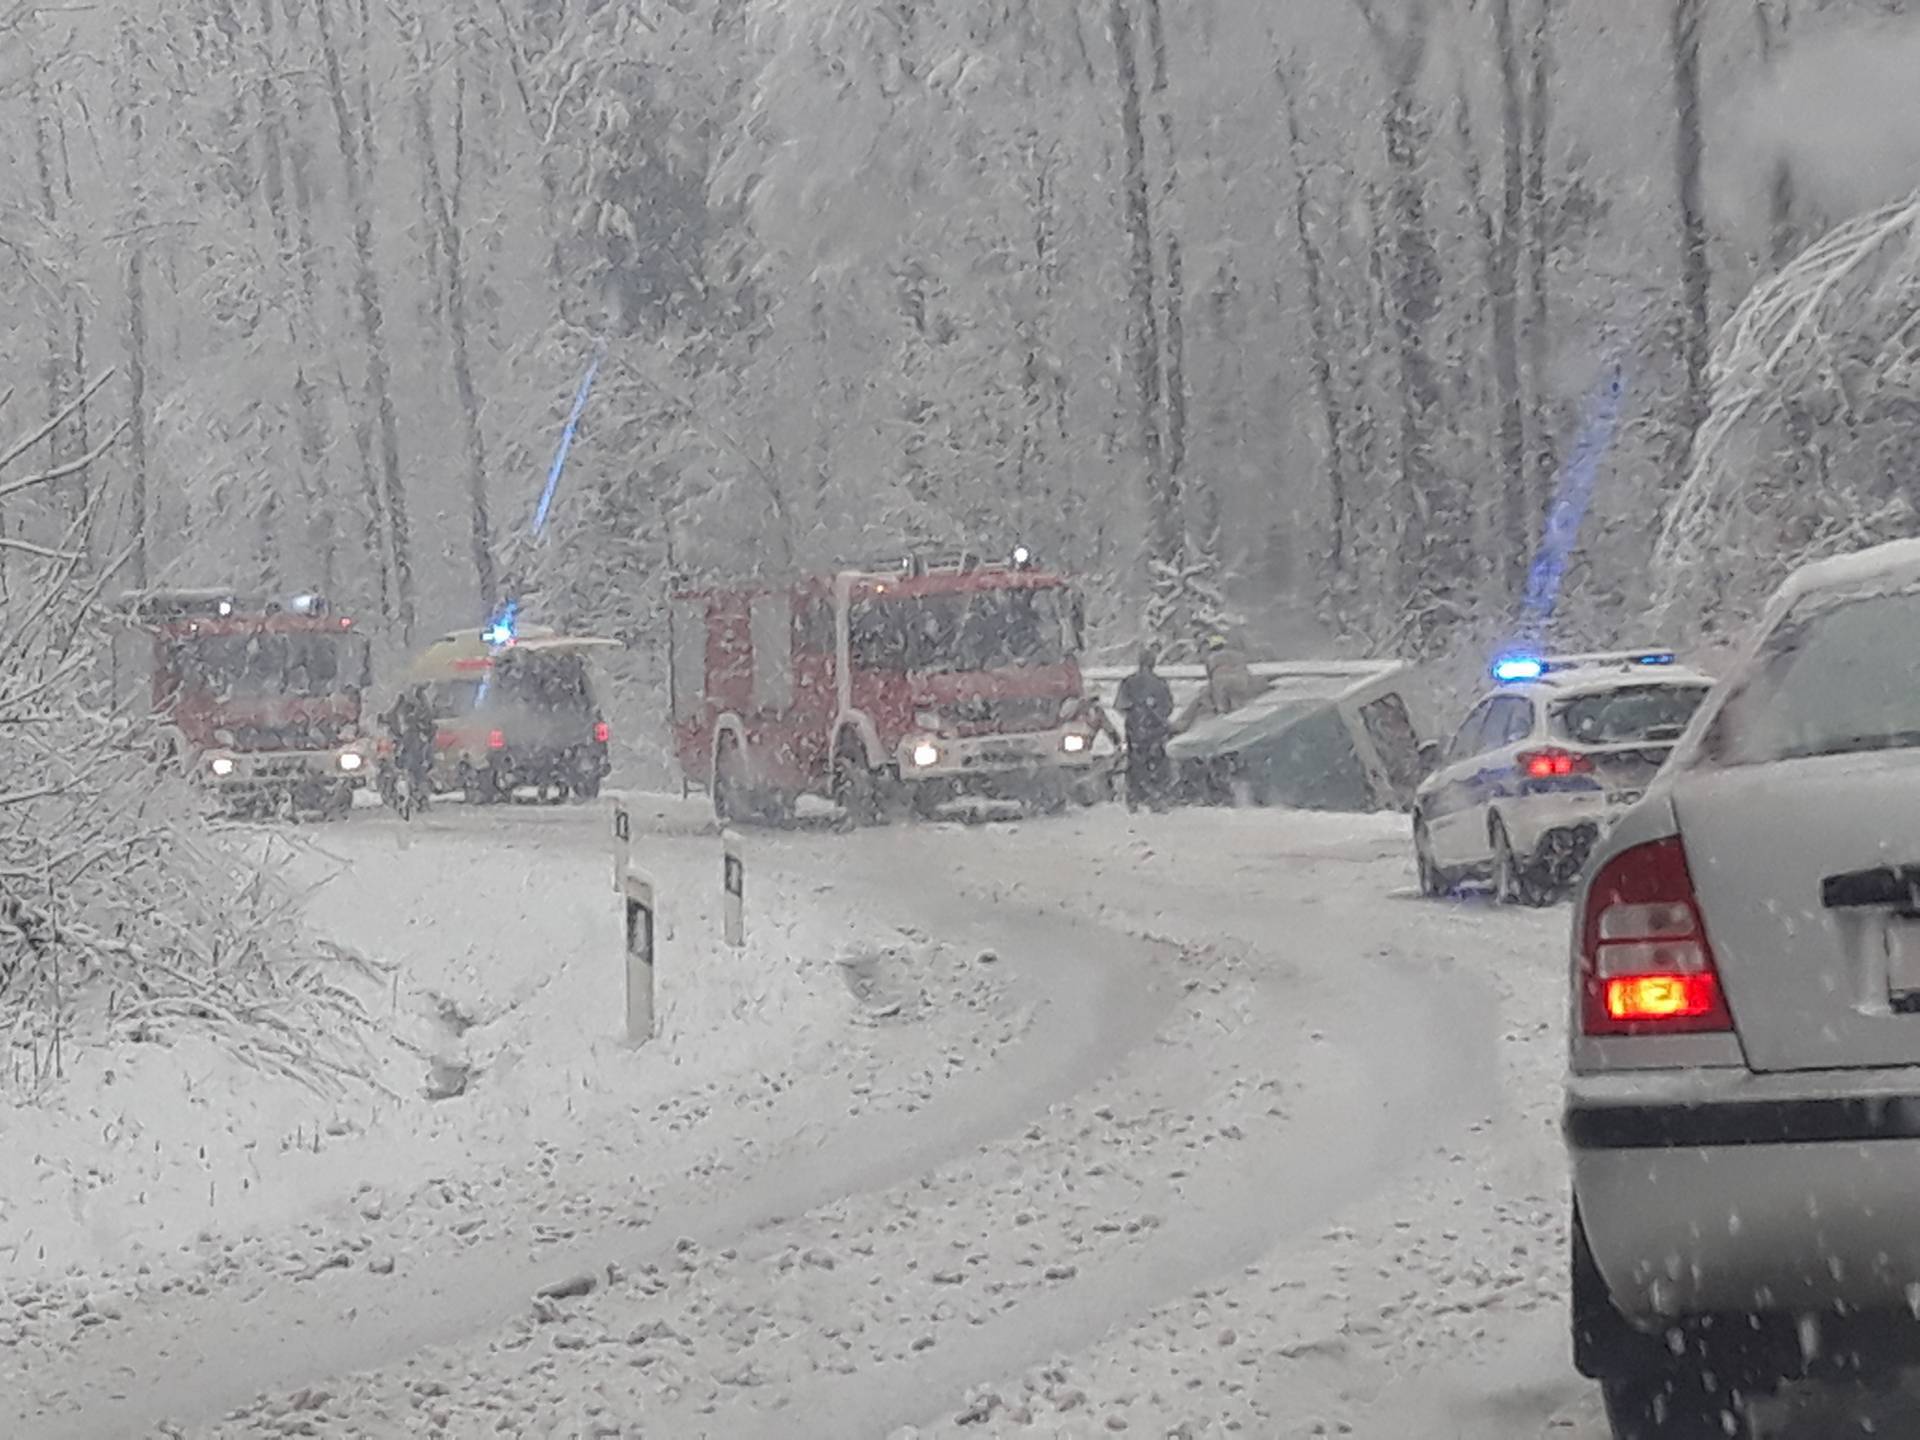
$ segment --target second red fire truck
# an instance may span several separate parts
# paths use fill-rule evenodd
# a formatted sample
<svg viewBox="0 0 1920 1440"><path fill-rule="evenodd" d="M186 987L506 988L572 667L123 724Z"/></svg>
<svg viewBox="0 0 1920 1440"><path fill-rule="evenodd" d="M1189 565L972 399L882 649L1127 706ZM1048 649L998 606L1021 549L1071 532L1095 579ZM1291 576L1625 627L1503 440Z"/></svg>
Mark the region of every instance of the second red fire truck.
<svg viewBox="0 0 1920 1440"><path fill-rule="evenodd" d="M1080 601L1064 579L1034 566L1023 550L1007 563L917 557L807 577L784 587L743 586L684 591L673 598L673 709L676 750L685 774L710 789L722 820L783 818L807 793L834 799L854 824L876 823L908 810L925 814L954 797L984 795L1051 809L1098 794L1106 772L1094 760L1103 719L1085 693L1078 663L1083 619Z"/></svg>
<svg viewBox="0 0 1920 1440"><path fill-rule="evenodd" d="M115 635L112 655L116 701L157 720L170 753L233 814L288 812L343 814L371 771L372 747L362 730L362 699L370 678L370 648L349 617L335 615L324 597L306 595L279 602L251 600L230 589L142 591L122 597L123 625Z"/></svg>

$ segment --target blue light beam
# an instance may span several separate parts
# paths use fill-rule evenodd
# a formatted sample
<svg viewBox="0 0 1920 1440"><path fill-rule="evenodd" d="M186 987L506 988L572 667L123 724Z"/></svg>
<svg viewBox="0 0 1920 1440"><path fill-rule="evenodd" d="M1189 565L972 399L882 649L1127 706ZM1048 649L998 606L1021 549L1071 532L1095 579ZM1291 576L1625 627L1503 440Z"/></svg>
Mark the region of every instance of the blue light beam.
<svg viewBox="0 0 1920 1440"><path fill-rule="evenodd" d="M576 433L606 351L605 340L596 343L592 358L578 388L533 518L531 534L536 543L543 534ZM519 606L519 597L510 594L482 632L485 642L496 649L512 644L516 634Z"/></svg>
<svg viewBox="0 0 1920 1440"><path fill-rule="evenodd" d="M1585 419L1571 454L1561 468L1554 501L1529 576L1523 603L1524 618L1531 631L1541 631L1551 619L1558 601L1567 563L1578 541L1601 463L1611 447L1618 427L1626 389L1623 364L1613 360L1599 387L1588 397Z"/></svg>
<svg viewBox="0 0 1920 1440"><path fill-rule="evenodd" d="M543 531L580 421L605 353L605 344L603 340L597 344L591 362L579 386L534 517L532 528L533 536L537 539Z"/></svg>

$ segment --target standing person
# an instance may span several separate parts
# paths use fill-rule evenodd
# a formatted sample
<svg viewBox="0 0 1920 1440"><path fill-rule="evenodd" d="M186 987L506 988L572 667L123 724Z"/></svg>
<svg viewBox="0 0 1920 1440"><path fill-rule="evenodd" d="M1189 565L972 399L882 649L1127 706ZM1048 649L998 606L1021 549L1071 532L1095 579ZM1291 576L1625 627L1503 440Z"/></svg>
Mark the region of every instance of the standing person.
<svg viewBox="0 0 1920 1440"><path fill-rule="evenodd" d="M1170 736L1173 699L1166 681L1156 673L1157 653L1152 647L1142 647L1137 670L1121 681L1115 707L1124 716L1127 751L1127 801L1130 810L1137 810L1143 799L1157 811L1165 807L1168 784L1167 742Z"/></svg>
<svg viewBox="0 0 1920 1440"><path fill-rule="evenodd" d="M1229 714L1251 702L1268 688L1268 684L1254 676L1244 654L1221 635L1215 634L1205 638L1204 649L1207 684L1182 711L1173 724L1174 733L1183 734L1201 721Z"/></svg>
<svg viewBox="0 0 1920 1440"><path fill-rule="evenodd" d="M1245 654L1224 636L1216 634L1206 640L1206 665L1208 680L1208 692L1216 714L1225 715L1241 708L1263 693L1268 686L1253 674Z"/></svg>
<svg viewBox="0 0 1920 1440"><path fill-rule="evenodd" d="M430 776L437 730L437 724L423 686L400 692L390 710L383 718L393 742L396 767L407 778L410 804L414 810L427 809L430 793Z"/></svg>

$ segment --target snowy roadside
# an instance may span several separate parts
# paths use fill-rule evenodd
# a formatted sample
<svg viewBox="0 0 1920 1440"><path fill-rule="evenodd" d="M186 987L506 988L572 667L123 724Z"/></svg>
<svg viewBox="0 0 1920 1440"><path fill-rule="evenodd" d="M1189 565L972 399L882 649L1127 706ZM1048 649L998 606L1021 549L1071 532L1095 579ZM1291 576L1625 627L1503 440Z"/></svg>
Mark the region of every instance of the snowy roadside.
<svg viewBox="0 0 1920 1440"><path fill-rule="evenodd" d="M333 925L347 935L402 935L428 1016L448 1002L475 1023L442 1038L473 1071L467 1094L432 1107L381 1185L367 1136L342 1149L331 1207L301 1228L197 1246L191 1280L142 1281L83 1331L34 1330L0 1374L38 1437L138 1432L173 1414L194 1434L677 1436L762 1440L952 1434L1537 1437L1581 1387L1565 1368L1558 1296L1564 1184L1554 1132L1563 918L1410 897L1403 821L1256 813L1127 818L1112 810L1047 822L751 837L755 916L800 915L781 973L685 943L711 920L696 903L667 939L694 960L659 1047L636 1055L619 1044L598 975L614 939L598 833L560 814L355 829ZM663 808L645 857L665 886L717 892L717 845ZM453 934L382 899L402 871L433 892L432 916L475 887L470 929Z"/></svg>
<svg viewBox="0 0 1920 1440"><path fill-rule="evenodd" d="M1461 1130L1435 1129L1402 1174L1319 1230L1291 1237L1252 1263L1115 1332L1098 1345L1026 1375L987 1416L965 1412L922 1428L924 1434L1089 1435L1092 1416L1153 1435L1249 1434L1281 1440L1338 1433L1389 1440L1491 1440L1563 1433L1592 1407L1565 1354L1565 1174L1557 1128L1563 1053L1565 911L1508 912L1472 897L1438 905L1412 895L1403 820L1362 823L1296 815L1279 834L1243 815L1227 819L1242 839L1222 865L1175 862L1190 897L1211 894L1215 903L1174 915L1156 898L1102 899L1177 935L1203 915L1206 930L1261 948L1276 944L1260 878L1283 866L1333 882L1307 906L1339 905L1350 953L1374 955L1389 967L1464 987L1496 1006L1484 1025L1496 1067L1487 1105ZM1137 853L1194 855L1184 838L1138 840ZM1375 1004L1358 978L1350 1003Z"/></svg>
<svg viewBox="0 0 1920 1440"><path fill-rule="evenodd" d="M152 1303L219 1303L356 1266L381 1274L395 1259L480 1245L489 1230L456 1209L472 1199L502 1199L542 1213L534 1248L564 1240L572 1207L552 1194L554 1172L569 1164L620 1164L637 1149L671 1174L724 1169L728 1131L741 1135L862 1010L838 959L872 965L912 947L850 914L807 903L772 875L758 880L766 911L794 917L779 928L761 925L738 953L717 943L718 846L663 845L654 862L665 894L660 1039L637 1052L621 1036L619 932L597 812L533 812L490 823L458 810L404 827L376 815L314 833L292 866L319 929L396 969L364 998L401 1041L383 1051L385 1090L326 1095L255 1073L211 1043L186 1040L103 1061L9 1123L9 1239L14 1257L0 1328L23 1375L73 1343L111 1347ZM95 1129L103 1095L123 1101Z"/></svg>
<svg viewBox="0 0 1920 1440"><path fill-rule="evenodd" d="M1034 1112L1031 1122L892 1188L848 1196L716 1248L688 1237L660 1260L593 1278L582 1294L537 1299L500 1331L361 1378L263 1401L220 1433L238 1436L280 1424L300 1433L627 1435L663 1425L675 1435L727 1438L933 1434L1443 1434L1425 1422L1389 1431L1373 1423L1401 1376L1421 1390L1419 1421L1432 1421L1446 1373L1519 1333L1551 1326L1559 1253L1549 1070L1557 1075L1555 917L1497 915L1481 906L1433 907L1383 898L1404 883L1404 838L1391 823L1300 817L1178 816L1138 825L1103 815L967 834L928 830L898 841L988 906L1056 908L1066 925L1171 938L1179 997L1147 1046L1094 1085Z"/></svg>
<svg viewBox="0 0 1920 1440"><path fill-rule="evenodd" d="M418 1034L382 1023L388 986L381 974L348 961L328 965L325 978L367 1021L355 1027L347 1012L288 1014L307 1056L298 1058L246 1015L232 1016L211 1003L198 1015L178 1014L158 1023L105 1025L104 996L83 1002L90 1023L64 1046L61 1073L38 1091L17 1083L5 1093L0 1154L0 1279L14 1298L81 1270L154 1261L208 1224L282 1224L300 1211L298 1176L308 1157L363 1129L369 1117L415 1084ZM286 846L230 831L226 838L277 866L286 861Z"/></svg>
<svg viewBox="0 0 1920 1440"><path fill-rule="evenodd" d="M290 1371L325 1362L297 1332L360 1315L359 1336L384 1306L401 1347L469 1333L508 1295L513 1302L613 1236L738 1210L743 1176L787 1151L820 1155L784 1170L779 1203L805 1175L825 1198L878 1162L884 1184L930 1142L966 1134L977 1106L913 1133L958 1075L987 1072L1024 1032L1032 1013L1003 1005L995 969L889 927L832 894L832 880L755 865L750 946L737 954L717 945L718 844L668 813L640 848L663 893L661 1039L636 1053L620 1037L618 942L600 814L543 811L484 819L456 811L410 828L376 821L326 833L330 853L308 857L315 872L347 860L351 871L315 890L314 916L348 943L378 938L408 963L394 1011L469 1019L440 1033L441 1071L469 1066L466 1093L435 1105L409 1097L356 1134L329 1138L310 1173L277 1176L304 1204L305 1221L247 1232L210 1224L190 1243L116 1272L79 1270L8 1317L16 1347L0 1374L39 1434L100 1432L77 1413L102 1404L131 1417L147 1401L197 1414L201 1386L164 1377L203 1336L229 1329L242 1302L259 1317L235 1343L263 1345ZM828 1142L871 1109L899 1120L900 1134L875 1134L871 1162L856 1144ZM244 1399L254 1373L214 1344L203 1358ZM132 1377L125 1386L77 1398L60 1378L95 1372ZM338 1363L348 1369L394 1353L391 1343L363 1354L348 1345ZM254 1334L272 1313L284 1319L288 1336Z"/></svg>

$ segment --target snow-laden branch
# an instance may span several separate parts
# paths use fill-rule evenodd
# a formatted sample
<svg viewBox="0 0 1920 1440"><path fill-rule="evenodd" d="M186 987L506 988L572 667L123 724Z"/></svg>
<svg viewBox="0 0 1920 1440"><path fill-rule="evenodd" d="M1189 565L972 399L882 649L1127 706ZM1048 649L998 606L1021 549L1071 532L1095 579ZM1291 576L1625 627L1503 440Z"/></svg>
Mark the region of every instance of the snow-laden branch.
<svg viewBox="0 0 1920 1440"><path fill-rule="evenodd" d="M143 719L113 713L97 690L105 643L98 598L125 554L92 565L78 539L92 528L104 488L86 484L87 471L123 434L123 425L83 455L0 485L0 498L60 480L79 480L85 499L65 521L66 536L0 536L12 591L34 601L0 611L11 622L0 642L0 941L0 1030L6 1049L0 1075L28 1076L36 1087L57 1079L75 1047L151 1038L187 1025L210 1032L250 1064L334 1091L366 1066L355 1060L366 1017L339 979L339 958L303 933L296 900L257 859L225 844L208 826L196 796L177 769L163 766ZM103 375L45 424L0 450L0 464L15 462L49 437L107 382Z"/></svg>
<svg viewBox="0 0 1920 1440"><path fill-rule="evenodd" d="M0 456L0 470L5 468L43 441L80 410L116 373L114 369L108 369L88 384L75 398L36 429L30 432Z"/></svg>
<svg viewBox="0 0 1920 1440"><path fill-rule="evenodd" d="M1697 617L1710 629L1718 610L1738 615L1780 574L1805 558L1911 529L1920 478L1887 461L1910 445L1920 401L1920 194L1842 223L1750 293L1721 330L1712 360L1712 409L1697 438L1694 462L1668 509L1653 559L1657 608L1678 618Z"/></svg>
<svg viewBox="0 0 1920 1440"><path fill-rule="evenodd" d="M42 485L74 477L86 471L110 450L128 430L131 422L123 420L103 442L83 456L43 472L0 484L0 499Z"/></svg>

